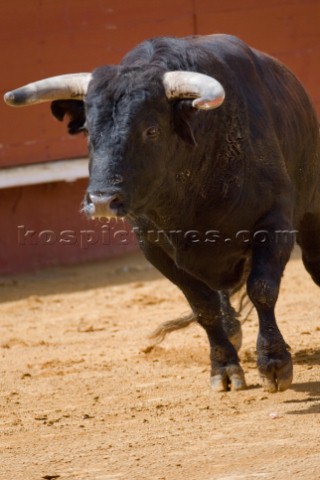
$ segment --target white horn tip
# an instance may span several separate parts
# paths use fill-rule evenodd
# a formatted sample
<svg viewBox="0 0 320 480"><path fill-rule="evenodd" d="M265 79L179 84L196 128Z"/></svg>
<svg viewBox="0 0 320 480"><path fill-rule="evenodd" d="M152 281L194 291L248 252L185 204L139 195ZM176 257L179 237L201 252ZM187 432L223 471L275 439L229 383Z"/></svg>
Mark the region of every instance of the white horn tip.
<svg viewBox="0 0 320 480"><path fill-rule="evenodd" d="M213 99L209 99L201 98L193 100L192 105L195 108L202 110L209 110L217 108L221 106L224 101L225 97L225 95L224 90L221 94Z"/></svg>
<svg viewBox="0 0 320 480"><path fill-rule="evenodd" d="M12 91L8 92L4 95L4 101L7 105L11 106L16 107L24 106L31 102L28 101L28 99L23 88Z"/></svg>
<svg viewBox="0 0 320 480"><path fill-rule="evenodd" d="M4 102L9 105L14 105L15 103L15 97L13 92L7 92L4 96Z"/></svg>

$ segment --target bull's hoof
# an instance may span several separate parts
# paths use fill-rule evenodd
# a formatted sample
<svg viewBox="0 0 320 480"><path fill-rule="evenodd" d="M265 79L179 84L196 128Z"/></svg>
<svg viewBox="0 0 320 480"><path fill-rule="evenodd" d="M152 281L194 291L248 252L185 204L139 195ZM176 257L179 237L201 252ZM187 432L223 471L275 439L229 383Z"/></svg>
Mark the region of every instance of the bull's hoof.
<svg viewBox="0 0 320 480"><path fill-rule="evenodd" d="M286 354L279 359L270 359L266 361L260 360L258 362L259 370L263 385L264 390L270 393L274 393L278 391L283 391L289 388L291 385L293 377L293 366L291 357L290 353L286 351Z"/></svg>
<svg viewBox="0 0 320 480"><path fill-rule="evenodd" d="M238 365L229 365L220 368L215 374L211 376L211 383L212 389L216 392L220 392L232 390L236 391L246 389L246 384L243 369Z"/></svg>

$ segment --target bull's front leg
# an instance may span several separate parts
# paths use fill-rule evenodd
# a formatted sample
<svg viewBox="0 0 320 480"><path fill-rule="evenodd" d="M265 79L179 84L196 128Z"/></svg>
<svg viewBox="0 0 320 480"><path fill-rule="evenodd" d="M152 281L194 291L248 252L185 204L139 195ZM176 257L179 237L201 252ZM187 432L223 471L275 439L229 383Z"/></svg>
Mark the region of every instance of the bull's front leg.
<svg viewBox="0 0 320 480"><path fill-rule="evenodd" d="M207 334L210 346L211 374L211 385L214 391L241 390L246 388L244 373L239 363L239 359L235 348L226 334L226 330L223 326L223 322L221 316L221 309L220 311L204 307L204 303L196 305L190 302L194 312L196 313L198 322L205 330ZM218 302L219 292L213 293L218 296L214 299Z"/></svg>
<svg viewBox="0 0 320 480"><path fill-rule="evenodd" d="M286 264L290 256L293 246L293 239L289 236L284 234L285 229L280 229L283 235L275 235L271 232L268 239L264 238L262 243L255 243L253 247L252 260L252 267L247 284L247 288L248 294L257 311L259 320L259 331L257 341L258 363L258 367L263 383L264 389L270 392L282 391L287 389L291 385L293 374L292 360L286 343L277 325L275 315L275 307L279 292L281 278Z"/></svg>
<svg viewBox="0 0 320 480"><path fill-rule="evenodd" d="M159 246L142 241L141 247L147 259L164 275L182 290L192 309L196 317L198 322L205 330L208 336L210 347L211 369L211 382L212 388L216 391L225 391L230 389L239 390L246 388L245 380L243 371L239 363L237 352L234 346L231 342L236 338L238 343L239 337L241 333L239 321L234 317L227 322L225 317L228 313L228 309L225 308L226 299L224 295L216 291L211 290L208 286L196 278L176 266L171 257Z"/></svg>

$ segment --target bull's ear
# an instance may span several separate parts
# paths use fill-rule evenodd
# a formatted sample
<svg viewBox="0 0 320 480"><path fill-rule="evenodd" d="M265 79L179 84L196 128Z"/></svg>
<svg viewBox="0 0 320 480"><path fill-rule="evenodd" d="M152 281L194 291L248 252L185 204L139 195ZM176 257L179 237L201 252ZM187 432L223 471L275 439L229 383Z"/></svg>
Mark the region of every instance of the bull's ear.
<svg viewBox="0 0 320 480"><path fill-rule="evenodd" d="M173 119L174 129L177 134L187 143L192 146L196 146L197 144L194 134L193 127L193 115L195 114L195 110L192 106L192 102L188 100L178 100L173 107Z"/></svg>
<svg viewBox="0 0 320 480"><path fill-rule="evenodd" d="M81 132L85 131L85 123L86 119L85 115L84 102L80 100L56 100L51 103L51 109L52 113L59 121L63 121L63 120L66 115L69 117L68 130L69 134L77 134Z"/></svg>

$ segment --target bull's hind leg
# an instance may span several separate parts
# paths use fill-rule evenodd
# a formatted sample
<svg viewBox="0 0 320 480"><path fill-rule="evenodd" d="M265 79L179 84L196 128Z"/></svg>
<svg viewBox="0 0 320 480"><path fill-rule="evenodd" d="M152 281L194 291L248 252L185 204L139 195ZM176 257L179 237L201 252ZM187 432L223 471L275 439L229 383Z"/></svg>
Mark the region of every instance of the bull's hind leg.
<svg viewBox="0 0 320 480"><path fill-rule="evenodd" d="M238 314L233 307L230 302L229 294L225 292L219 292L221 304L221 317L223 328L229 340L237 351L239 351L241 347L242 343L242 333L241 324L238 318Z"/></svg>
<svg viewBox="0 0 320 480"><path fill-rule="evenodd" d="M219 292L221 304L221 311L220 316L223 328L229 340L232 344L238 353L242 344L242 334L241 323L238 319L239 315L230 303L229 294L223 292ZM161 343L167 335L175 331L183 329L189 326L193 323L197 321L196 315L192 312L192 313L175 319L167 321L158 326L157 328L150 337Z"/></svg>
<svg viewBox="0 0 320 480"><path fill-rule="evenodd" d="M174 283L182 290L188 301L196 317L198 322L205 330L208 336L210 347L211 371L211 382L212 386L215 391L225 391L230 389L239 390L246 388L245 380L243 371L240 365L236 349L228 338L228 334L235 339L240 325L236 318L232 320L231 309L227 312L226 305L230 306L228 298L223 294L212 290L205 284L177 267L174 262L165 252L162 248L153 244L148 244L145 240L141 246L147 259L170 280ZM239 332L238 334L238 344L239 342Z"/></svg>
<svg viewBox="0 0 320 480"><path fill-rule="evenodd" d="M302 251L302 258L306 269L309 273L316 284L320 287L320 212L318 213L309 213L305 215L301 223L298 236L298 242Z"/></svg>

